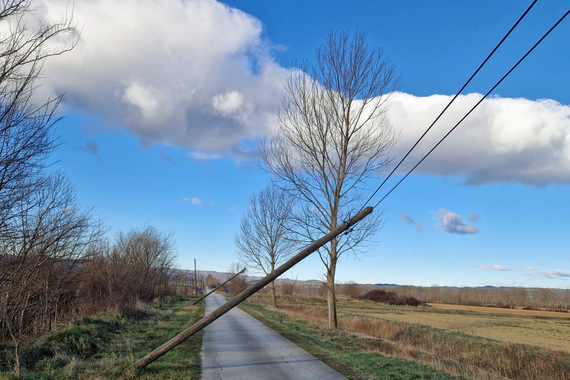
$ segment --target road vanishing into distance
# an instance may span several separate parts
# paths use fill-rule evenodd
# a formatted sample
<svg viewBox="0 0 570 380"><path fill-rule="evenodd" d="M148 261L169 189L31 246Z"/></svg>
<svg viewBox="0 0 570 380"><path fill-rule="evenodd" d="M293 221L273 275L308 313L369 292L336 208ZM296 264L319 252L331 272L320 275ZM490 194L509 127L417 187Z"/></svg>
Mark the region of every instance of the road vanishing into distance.
<svg viewBox="0 0 570 380"><path fill-rule="evenodd" d="M204 329L201 355L202 359L202 380L225 379L292 379L296 380L311 379L325 379L330 380L346 379L337 372L238 308L234 308ZM206 298L205 315L210 313L226 302L225 297L217 294L212 294Z"/></svg>

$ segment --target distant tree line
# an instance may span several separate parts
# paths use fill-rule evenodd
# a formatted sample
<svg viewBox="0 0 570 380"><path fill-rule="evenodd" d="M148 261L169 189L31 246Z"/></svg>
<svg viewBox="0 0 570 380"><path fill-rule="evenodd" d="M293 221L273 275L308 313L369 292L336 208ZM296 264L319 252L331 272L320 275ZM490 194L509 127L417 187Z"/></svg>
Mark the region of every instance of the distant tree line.
<svg viewBox="0 0 570 380"><path fill-rule="evenodd" d="M506 287L502 288L492 287L441 287L436 285L429 287L407 286L387 286L381 287L370 285L358 285L353 283L339 284L339 294L352 298L356 298L373 289L378 289L395 293L401 297L415 298L425 303L437 303L473 306L512 308L540 309L566 311L570 310L570 289L529 288L517 287ZM311 293L306 288L304 293ZM314 294L319 291L315 287Z"/></svg>

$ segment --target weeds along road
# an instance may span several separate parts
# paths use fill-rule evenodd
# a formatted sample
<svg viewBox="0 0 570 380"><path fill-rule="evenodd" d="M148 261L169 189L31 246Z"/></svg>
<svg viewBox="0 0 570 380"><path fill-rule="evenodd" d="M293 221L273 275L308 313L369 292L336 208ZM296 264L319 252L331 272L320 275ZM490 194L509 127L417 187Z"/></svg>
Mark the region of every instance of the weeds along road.
<svg viewBox="0 0 570 380"><path fill-rule="evenodd" d="M308 379L346 379L340 374L264 325L236 307L204 329L201 355L202 359L202 380L221 379L293 379L297 380ZM207 315L226 302L225 297L217 294L212 294L206 298L205 314Z"/></svg>

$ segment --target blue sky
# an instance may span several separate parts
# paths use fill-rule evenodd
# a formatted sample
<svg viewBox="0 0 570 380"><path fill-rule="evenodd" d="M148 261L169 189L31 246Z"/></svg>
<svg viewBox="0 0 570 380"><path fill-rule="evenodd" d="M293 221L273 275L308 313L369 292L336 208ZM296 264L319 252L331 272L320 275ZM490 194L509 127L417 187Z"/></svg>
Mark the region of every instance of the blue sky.
<svg viewBox="0 0 570 380"><path fill-rule="evenodd" d="M393 98L388 116L402 135L392 154L399 159L531 2L505 1L325 1L297 2L183 0L141 1L76 0L73 18L83 30L76 49L46 63L43 89L66 94L61 111L66 118L55 128L63 143L53 155L54 169L63 170L75 186L80 203L107 222L111 235L149 223L175 236L179 267L191 268L196 258L199 269L226 271L235 260L234 237L250 196L264 187L270 179L256 164L255 142L275 128L283 75L295 62L313 58L314 49L331 30L367 31L369 44L382 46L402 79L402 91ZM570 288L569 216L570 174L570 20L566 20L425 163L382 203L385 223L373 248L358 258L348 255L339 263L338 282L468 286L495 285ZM540 1L440 123L404 169L408 167L462 116L567 9L567 1ZM289 275L301 279L323 279L324 267L315 256L295 267ZM66 0L43 1L36 14L57 18L65 12Z"/></svg>

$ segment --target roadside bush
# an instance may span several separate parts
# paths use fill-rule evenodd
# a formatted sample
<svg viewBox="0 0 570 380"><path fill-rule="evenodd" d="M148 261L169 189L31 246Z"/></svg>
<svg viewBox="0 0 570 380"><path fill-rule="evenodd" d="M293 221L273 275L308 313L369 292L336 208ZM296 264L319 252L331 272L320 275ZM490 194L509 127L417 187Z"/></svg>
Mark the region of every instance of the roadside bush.
<svg viewBox="0 0 570 380"><path fill-rule="evenodd" d="M380 303L392 305L407 306L412 306L417 307L425 304L414 297L406 297L398 296L396 293L384 291L385 290L376 289L368 292L362 296L358 297L358 299L363 300L368 300Z"/></svg>

